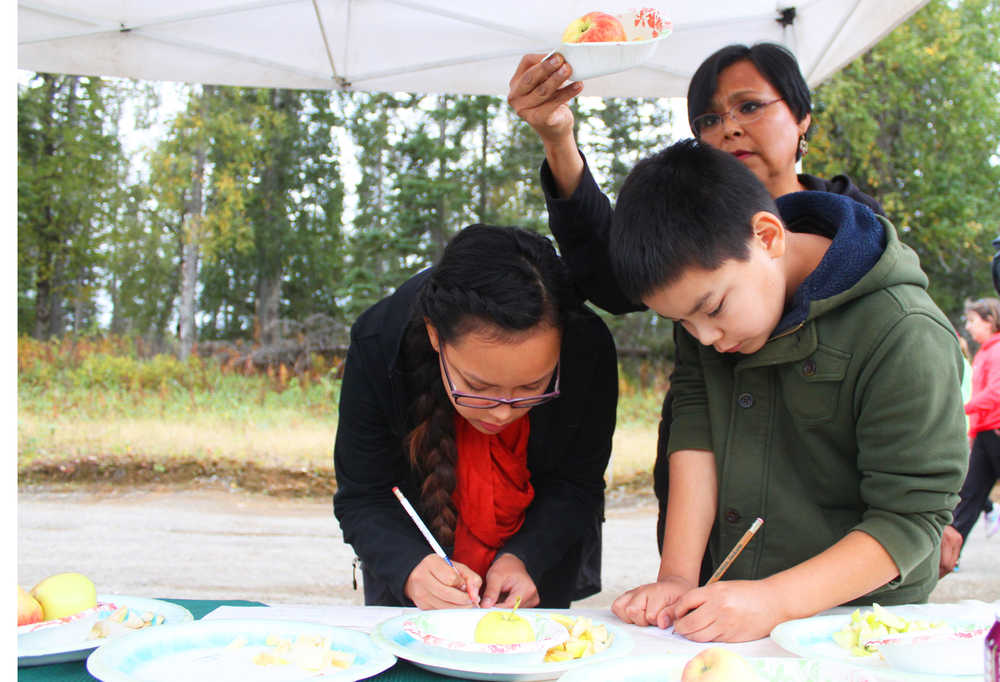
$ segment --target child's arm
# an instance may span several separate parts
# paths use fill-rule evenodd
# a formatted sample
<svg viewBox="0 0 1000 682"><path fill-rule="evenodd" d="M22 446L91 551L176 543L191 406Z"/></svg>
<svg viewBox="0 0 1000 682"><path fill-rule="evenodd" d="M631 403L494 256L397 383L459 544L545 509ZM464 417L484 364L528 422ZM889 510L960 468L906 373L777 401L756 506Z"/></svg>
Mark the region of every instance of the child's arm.
<svg viewBox="0 0 1000 682"><path fill-rule="evenodd" d="M860 597L887 583L898 575L898 569L886 550L872 536L860 531L852 531L828 549L808 560L765 579L753 581L723 581L688 592L678 600L673 609L674 631L694 641L718 641L739 642L765 638L777 624L790 619L806 617Z"/></svg>
<svg viewBox="0 0 1000 682"><path fill-rule="evenodd" d="M669 491L661 561L656 582L638 587L623 594L612 604L612 611L625 622L643 626L655 624L662 628L670 624L668 606L676 601L680 595L697 586L702 559L714 519L717 495L717 483L714 453L704 450L679 450L669 456Z"/></svg>
<svg viewBox="0 0 1000 682"><path fill-rule="evenodd" d="M660 566L657 577L658 582L673 578L680 578L694 586L698 585L702 560L716 512L718 488L714 453L702 450L681 450L671 454L669 458L669 478L668 499Z"/></svg>

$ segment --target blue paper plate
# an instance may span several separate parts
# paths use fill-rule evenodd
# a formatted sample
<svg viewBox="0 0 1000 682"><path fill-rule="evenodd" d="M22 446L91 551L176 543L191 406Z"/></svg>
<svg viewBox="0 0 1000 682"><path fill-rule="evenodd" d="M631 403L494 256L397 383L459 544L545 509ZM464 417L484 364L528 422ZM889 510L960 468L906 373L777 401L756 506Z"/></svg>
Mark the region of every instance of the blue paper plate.
<svg viewBox="0 0 1000 682"><path fill-rule="evenodd" d="M52 664L85 659L95 649L109 640L87 640L90 630L95 622L110 615L112 609L100 609L85 617L75 621L32 631L26 626L19 628L18 641L18 667ZM99 603L131 608L140 611L148 611L164 616L165 623L156 627L191 621L194 617L186 608L171 602L135 596L98 594L97 599Z"/></svg>
<svg viewBox="0 0 1000 682"><path fill-rule="evenodd" d="M297 680L314 679L351 682L375 675L394 665L396 658L374 644L366 633L322 624L282 620L245 619L212 619L170 626L165 625L134 633L99 647L87 660L87 672L103 682L143 682L187 680L211 680L215 682L247 682L270 681L293 682ZM355 654L354 662L345 669L328 668L320 674L292 664L261 666L252 660L258 652L275 650L268 642L269 638L295 639L301 636L323 637L331 640L331 649Z"/></svg>

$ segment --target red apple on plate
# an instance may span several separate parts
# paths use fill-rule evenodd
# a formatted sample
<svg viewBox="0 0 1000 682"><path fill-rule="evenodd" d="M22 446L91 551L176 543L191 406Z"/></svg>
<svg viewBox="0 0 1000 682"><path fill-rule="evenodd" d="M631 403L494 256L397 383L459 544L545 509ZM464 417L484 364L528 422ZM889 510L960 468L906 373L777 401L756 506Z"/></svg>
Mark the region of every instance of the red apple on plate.
<svg viewBox="0 0 1000 682"><path fill-rule="evenodd" d="M711 647L704 650L688 661L683 670L680 682L759 682L760 678L746 660L737 653L722 647Z"/></svg>
<svg viewBox="0 0 1000 682"><path fill-rule="evenodd" d="M619 42L627 41L623 25L618 18L605 12L593 11L573 20L566 29L562 37L563 43Z"/></svg>
<svg viewBox="0 0 1000 682"><path fill-rule="evenodd" d="M34 597L18 585L18 626L26 625L36 623L43 620L43 610L41 605Z"/></svg>

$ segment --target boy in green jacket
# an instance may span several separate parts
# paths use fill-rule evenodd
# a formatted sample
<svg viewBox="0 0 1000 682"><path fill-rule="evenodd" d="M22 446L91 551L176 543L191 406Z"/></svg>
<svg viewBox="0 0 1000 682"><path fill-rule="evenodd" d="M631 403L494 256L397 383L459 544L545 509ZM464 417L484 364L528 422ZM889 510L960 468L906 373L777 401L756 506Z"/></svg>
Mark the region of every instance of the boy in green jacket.
<svg viewBox="0 0 1000 682"><path fill-rule="evenodd" d="M688 139L640 162L626 179L617 200L610 242L612 265L624 293L678 324L669 468L669 495L661 562L656 582L630 590L616 600L612 609L625 622L666 627L695 641L745 641L767 636L776 624L846 603L883 605L926 601L936 582L942 529L950 520L968 461L961 393L962 356L950 323L926 293L927 280L913 251L899 242L892 224L849 198L822 192L798 192L773 200L758 179L735 157ZM766 523L717 584L697 587L705 547L716 567L758 516Z"/></svg>

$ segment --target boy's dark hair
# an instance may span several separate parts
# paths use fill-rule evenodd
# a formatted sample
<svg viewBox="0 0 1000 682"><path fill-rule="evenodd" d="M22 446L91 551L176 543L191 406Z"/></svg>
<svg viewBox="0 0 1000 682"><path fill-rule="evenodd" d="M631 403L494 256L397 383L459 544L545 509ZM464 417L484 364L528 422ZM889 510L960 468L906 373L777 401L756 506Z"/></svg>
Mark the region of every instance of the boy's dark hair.
<svg viewBox="0 0 1000 682"><path fill-rule="evenodd" d="M684 139L639 162L627 176L619 193L613 216L609 249L612 268L624 294L635 301L677 281L688 268L717 269L728 259L747 260L749 253L752 217L761 210L779 215L774 201L760 180L736 157L693 139Z"/></svg>
<svg viewBox="0 0 1000 682"><path fill-rule="evenodd" d="M777 90L798 122L811 112L811 93L794 55L782 45L764 42L750 46L735 44L721 48L704 60L693 75L688 88L687 98L689 125L698 116L707 112L718 86L718 75L734 62L749 61L765 79Z"/></svg>

